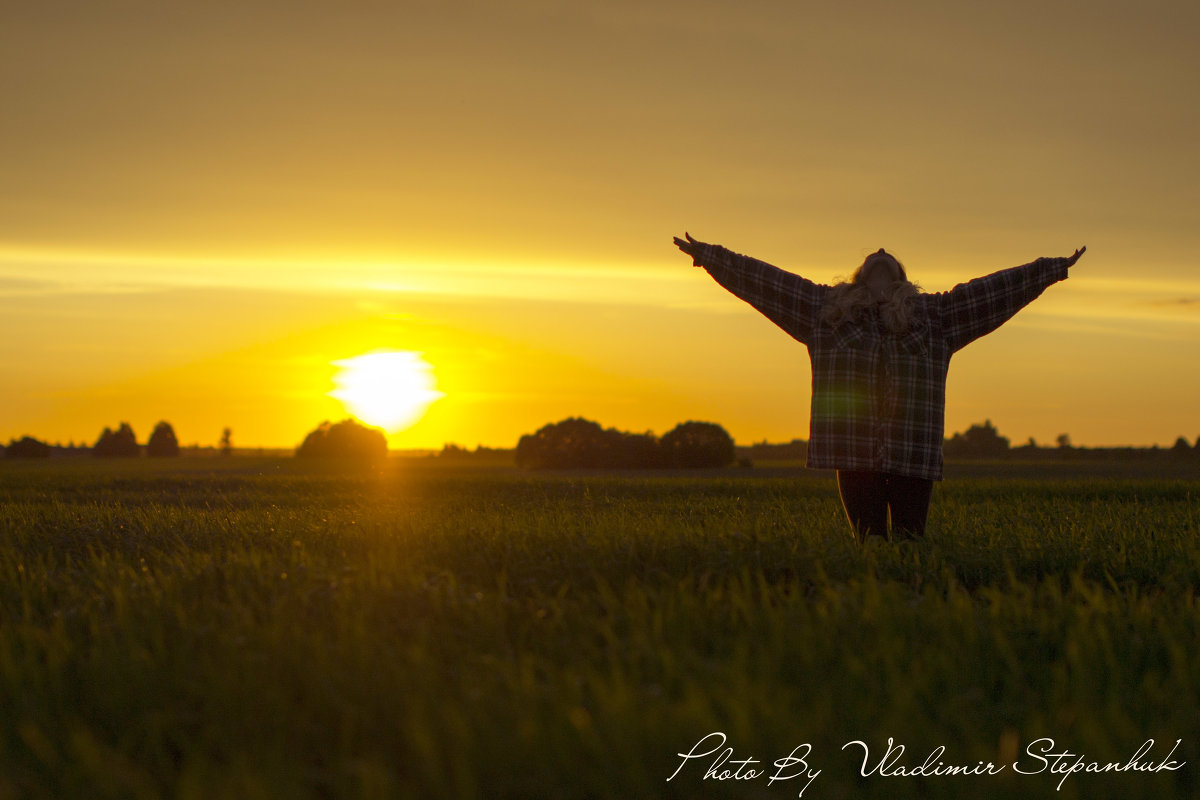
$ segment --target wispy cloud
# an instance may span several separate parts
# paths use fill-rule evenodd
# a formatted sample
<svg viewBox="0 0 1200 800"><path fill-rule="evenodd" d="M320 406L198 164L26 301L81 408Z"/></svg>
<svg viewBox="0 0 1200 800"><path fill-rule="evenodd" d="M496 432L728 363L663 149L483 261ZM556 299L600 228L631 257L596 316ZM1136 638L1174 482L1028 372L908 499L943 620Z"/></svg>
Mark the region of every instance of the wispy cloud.
<svg viewBox="0 0 1200 800"><path fill-rule="evenodd" d="M1194 336L1191 332L1183 332L1178 327L1166 328L1143 318L1132 317L1126 318L1103 317L1084 314L1074 315L1040 314L1026 311L1020 314L1008 325L1062 333L1085 334L1092 337L1135 339L1147 339L1168 342L1177 341Z"/></svg>
<svg viewBox="0 0 1200 800"><path fill-rule="evenodd" d="M571 265L547 263L484 263L360 262L240 260L217 260L90 255L80 256L0 253L0 293L99 293L147 291L166 289L219 288L297 292L404 293L465 299L520 299L667 307L724 307L723 299L703 272L681 261L679 266L612 264Z"/></svg>
<svg viewBox="0 0 1200 800"><path fill-rule="evenodd" d="M39 294L57 290L61 287L57 282L34 278L18 276L7 276L0 273L0 294L6 295L21 294Z"/></svg>
<svg viewBox="0 0 1200 800"><path fill-rule="evenodd" d="M1175 298L1166 298L1148 301L1144 304L1152 307L1156 307L1172 309L1183 309L1200 312L1200 297L1179 297Z"/></svg>

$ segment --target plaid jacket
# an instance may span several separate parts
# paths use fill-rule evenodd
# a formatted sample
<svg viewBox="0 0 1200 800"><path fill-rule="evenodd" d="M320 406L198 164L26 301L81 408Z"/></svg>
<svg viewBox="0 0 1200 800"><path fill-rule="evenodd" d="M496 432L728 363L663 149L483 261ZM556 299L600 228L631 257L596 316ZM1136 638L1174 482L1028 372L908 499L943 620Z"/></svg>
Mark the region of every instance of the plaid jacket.
<svg viewBox="0 0 1200 800"><path fill-rule="evenodd" d="M717 245L704 244L694 258L695 266L703 266L718 283L751 305L808 348L812 369L812 394L808 467L823 469L874 470L934 480L942 479L945 393L950 357L959 349L1000 326L1051 284L1068 277L1067 258L1045 258L963 283L944 293L918 294L909 330L894 335L881 326L877 313L834 327L819 318L830 288Z"/></svg>

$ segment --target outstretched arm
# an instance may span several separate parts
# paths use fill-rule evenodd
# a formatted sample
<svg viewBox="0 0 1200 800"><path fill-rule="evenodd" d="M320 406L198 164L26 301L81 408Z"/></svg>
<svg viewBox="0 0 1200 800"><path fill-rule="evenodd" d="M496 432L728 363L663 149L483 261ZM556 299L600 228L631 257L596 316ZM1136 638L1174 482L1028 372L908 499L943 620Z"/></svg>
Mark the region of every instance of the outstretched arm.
<svg viewBox="0 0 1200 800"><path fill-rule="evenodd" d="M807 344L811 339L817 316L829 287L820 285L761 261L735 253L721 246L700 242L685 233L685 239L673 238L679 249L693 258L694 265L702 267L722 286L757 309L794 338Z"/></svg>
<svg viewBox="0 0 1200 800"><path fill-rule="evenodd" d="M1068 277L1068 271L1086 251L1086 247L1078 249L1071 257L1055 258L1042 258L1025 265L1004 270L958 285L948 292L936 295L941 314L943 330L951 350L957 350L976 339L993 331L1035 299L1050 285Z"/></svg>

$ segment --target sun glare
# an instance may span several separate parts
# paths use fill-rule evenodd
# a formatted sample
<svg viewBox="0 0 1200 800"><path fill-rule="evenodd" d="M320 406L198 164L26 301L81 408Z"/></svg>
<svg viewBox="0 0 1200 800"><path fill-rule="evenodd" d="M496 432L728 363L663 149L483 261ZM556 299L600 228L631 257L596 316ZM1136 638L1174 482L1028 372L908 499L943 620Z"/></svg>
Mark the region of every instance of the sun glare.
<svg viewBox="0 0 1200 800"><path fill-rule="evenodd" d="M382 428L389 433L401 431L416 423L432 403L445 395L436 389L431 365L423 359L421 353L409 351L377 351L332 363L340 369L334 378L336 388L328 394L341 401L348 411L362 422Z"/></svg>

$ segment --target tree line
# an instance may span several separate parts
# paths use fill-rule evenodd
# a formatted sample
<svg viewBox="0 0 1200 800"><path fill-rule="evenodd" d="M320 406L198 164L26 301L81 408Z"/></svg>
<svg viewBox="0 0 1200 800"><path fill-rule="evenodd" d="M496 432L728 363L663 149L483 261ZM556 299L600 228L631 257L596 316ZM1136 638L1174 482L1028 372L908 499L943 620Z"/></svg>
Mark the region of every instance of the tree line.
<svg viewBox="0 0 1200 800"><path fill-rule="evenodd" d="M735 460L735 448L733 440L723 427L715 423L692 421L681 423L658 439L652 432L634 433L602 427L599 423L579 417L572 417L543 427L534 433L522 436L517 444L515 456L517 466L531 469L562 468L695 468L727 466Z"/></svg>
<svg viewBox="0 0 1200 800"><path fill-rule="evenodd" d="M660 438L651 432L633 433L603 427L598 423L577 416L544 426L536 432L522 436L514 452L517 466L531 469L576 468L681 468L726 466L736 460L733 438L716 423L690 421L680 424ZM377 461L386 458L388 452L385 432L350 418L336 423L325 421L309 432L295 452L301 458ZM129 423L122 421L115 430L106 426L90 450L92 455L109 458L131 458L143 454L156 457L178 456L180 452L177 436L168 421L158 423L143 449ZM48 457L54 448L29 436L10 443L5 452L6 457ZM225 453L231 449L230 432L227 428L221 442ZM83 448L72 448L71 452L89 452ZM460 448L448 448L446 452L457 453Z"/></svg>
<svg viewBox="0 0 1200 800"><path fill-rule="evenodd" d="M760 443L741 448L741 460L731 436L717 423L690 421L681 423L660 438L651 432L636 433L602 427L598 422L572 416L520 437L514 454L517 466L530 469L723 467L737 461L747 464L754 458L804 461L808 443L799 439L783 444ZM946 458L1001 458L1014 455L1024 458L1095 457L1133 457L1165 453L1175 458L1200 458L1200 436L1193 445L1181 435L1171 448L1074 448L1067 434L1058 435L1054 447L1043 447L1031 438L1023 445L1013 447L989 419L943 440ZM0 449L7 458L44 458L56 454L90 454L103 458L158 457L177 457L182 452L172 424L160 420L143 448L128 422L121 422L116 429L105 427L92 447L52 445L29 436L13 440ZM345 458L370 461L386 458L388 450L385 432L350 419L335 423L324 421L306 436L295 455L306 458ZM224 428L219 444L221 454L232 454L232 429ZM448 458L470 456L469 451L447 444L441 455ZM514 452L481 448L474 455Z"/></svg>
<svg viewBox="0 0 1200 800"><path fill-rule="evenodd" d="M598 423L577 416L544 426L535 432L521 437L514 452L517 466L530 469L597 468L721 467L733 463L735 456L734 441L720 425L704 422L684 422L660 438L650 432L632 433L603 427ZM371 461L385 458L387 454L386 438L381 430L363 425L351 418L337 423L323 422L307 436L295 453L302 458L339 458ZM445 458L461 457L467 452L449 444L443 451Z"/></svg>
<svg viewBox="0 0 1200 800"><path fill-rule="evenodd" d="M144 447L138 443L137 437L129 422L120 422L115 430L106 426L102 431L94 444L90 446L72 444L66 447L50 444L29 436L11 440L7 446L2 448L4 456L8 458L45 458L57 453L72 455L89 453L94 456L104 458L135 458L144 454L151 457L178 457L181 453L179 441L172 425L165 420L157 423ZM223 453L228 454L232 451L232 431L227 427L223 433L220 445Z"/></svg>
<svg viewBox="0 0 1200 800"><path fill-rule="evenodd" d="M1156 445L1149 448L1091 448L1074 446L1069 435L1064 433L1057 436L1053 447L1042 446L1031 436L1026 443L1013 447L1008 437L1003 437L989 419L982 424L977 423L945 440L943 450L946 458L995 458L1013 455L1032 458L1072 456L1087 457L1129 456L1140 453L1151 454L1164 452L1179 458L1200 458L1200 435L1192 445L1184 436L1179 436L1171 448L1160 448Z"/></svg>
<svg viewBox="0 0 1200 800"><path fill-rule="evenodd" d="M0 446L0 450L6 458L47 458L54 454L70 455L87 454L103 458L136 458L144 454L151 457L178 457L182 452L172 424L161 420L155 427L145 445L140 445L132 426L127 422L120 422L116 429L106 426L92 446L77 446L73 443L69 446L53 445L29 436L11 440L7 446ZM346 457L362 459L374 459L387 457L386 438L382 430L366 426L349 419L335 424L325 421L308 434L295 453L302 457ZM233 450L232 430L226 427L217 446L223 455L231 455Z"/></svg>

